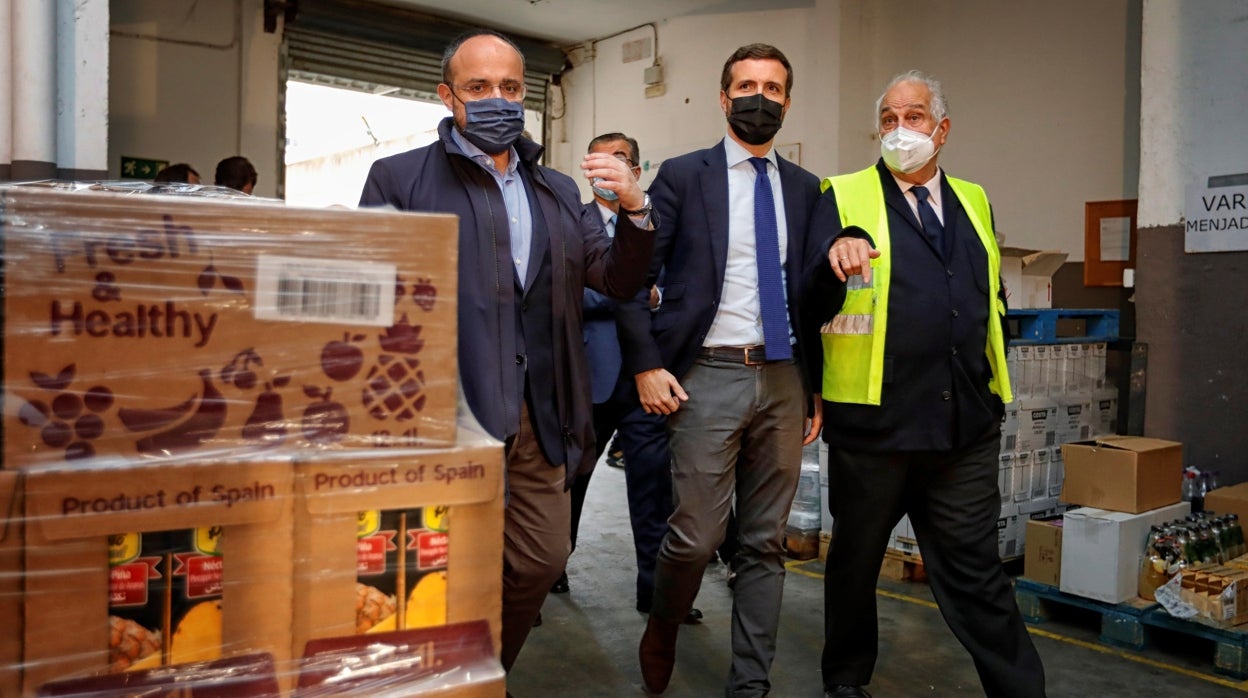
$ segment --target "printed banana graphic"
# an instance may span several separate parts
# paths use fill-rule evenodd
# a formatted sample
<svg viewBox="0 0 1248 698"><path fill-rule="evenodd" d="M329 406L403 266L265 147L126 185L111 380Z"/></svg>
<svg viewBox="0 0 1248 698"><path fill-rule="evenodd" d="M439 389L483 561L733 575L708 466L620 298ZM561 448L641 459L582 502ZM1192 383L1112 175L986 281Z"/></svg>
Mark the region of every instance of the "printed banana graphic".
<svg viewBox="0 0 1248 698"><path fill-rule="evenodd" d="M175 406L162 408L150 409L120 408L117 414L127 430L134 432L140 432L163 428L169 425L188 414L194 405L196 394L194 393L185 401Z"/></svg>
<svg viewBox="0 0 1248 698"><path fill-rule="evenodd" d="M189 418L168 430L144 438L136 442L137 452L147 455L168 455L199 446L217 434L226 419L227 403L224 397L212 383L210 371L202 369L199 373L202 383L202 395L197 409Z"/></svg>

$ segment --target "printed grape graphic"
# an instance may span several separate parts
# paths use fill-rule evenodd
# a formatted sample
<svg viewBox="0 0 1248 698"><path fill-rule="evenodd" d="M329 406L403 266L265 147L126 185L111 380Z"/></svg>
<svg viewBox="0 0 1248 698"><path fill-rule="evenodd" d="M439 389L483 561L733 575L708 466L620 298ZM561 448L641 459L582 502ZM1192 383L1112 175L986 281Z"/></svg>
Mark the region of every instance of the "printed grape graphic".
<svg viewBox="0 0 1248 698"><path fill-rule="evenodd" d="M38 429L42 442L52 448L64 448L66 461L92 457L96 453L90 442L104 434L105 424L102 414L112 406L114 399L112 391L104 386L94 386L81 393L68 390L76 375L76 363L65 367L55 376L33 371L28 374L35 385L51 394L49 403L36 399L26 401L19 409L18 419L27 427Z"/></svg>
<svg viewBox="0 0 1248 698"><path fill-rule="evenodd" d="M379 420L392 419L401 422L413 419L424 406L426 399L424 394L425 378L417 355L424 346L424 340L420 338L421 325L411 325L405 312L398 323L386 329L385 334L378 336L382 351L376 363L370 368L363 391L363 403L372 417Z"/></svg>

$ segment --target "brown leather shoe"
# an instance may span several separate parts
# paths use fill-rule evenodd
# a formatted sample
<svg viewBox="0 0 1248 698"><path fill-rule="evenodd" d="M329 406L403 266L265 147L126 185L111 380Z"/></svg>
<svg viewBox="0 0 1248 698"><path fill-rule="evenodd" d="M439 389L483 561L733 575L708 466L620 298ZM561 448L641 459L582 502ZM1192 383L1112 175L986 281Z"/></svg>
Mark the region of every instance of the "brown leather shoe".
<svg viewBox="0 0 1248 698"><path fill-rule="evenodd" d="M644 685L647 691L654 695L660 694L667 688L673 671L675 659L676 640L680 624L661 620L651 614L639 646L639 659Z"/></svg>

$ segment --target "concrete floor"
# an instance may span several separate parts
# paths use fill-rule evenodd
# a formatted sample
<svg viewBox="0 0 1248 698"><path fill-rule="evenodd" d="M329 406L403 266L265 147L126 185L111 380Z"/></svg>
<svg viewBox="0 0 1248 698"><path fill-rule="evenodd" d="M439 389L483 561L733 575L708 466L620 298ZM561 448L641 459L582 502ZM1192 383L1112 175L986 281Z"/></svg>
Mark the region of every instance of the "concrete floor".
<svg viewBox="0 0 1248 698"><path fill-rule="evenodd" d="M509 679L509 691L517 698L643 696L636 650L646 619L633 609L634 565L622 470L599 464L590 487L578 547L569 564L571 594L549 597L543 609L543 625L534 629ZM1083 613L1063 613L1031 631L1045 664L1049 696L1183 696L1230 696L1248 692L1248 683L1213 674L1213 644L1177 636L1159 637L1157 647L1140 653L1114 649L1098 643L1099 619ZM881 580L879 588L880 656L870 689L877 698L983 695L972 662L945 625L925 584ZM782 698L817 698L822 696L819 661L822 644L822 563L814 561L789 563L777 654L772 670L772 695ZM682 628L673 680L665 695L674 698L705 698L722 694L728 667L731 598L721 565L709 566L696 605L706 614L703 624Z"/></svg>

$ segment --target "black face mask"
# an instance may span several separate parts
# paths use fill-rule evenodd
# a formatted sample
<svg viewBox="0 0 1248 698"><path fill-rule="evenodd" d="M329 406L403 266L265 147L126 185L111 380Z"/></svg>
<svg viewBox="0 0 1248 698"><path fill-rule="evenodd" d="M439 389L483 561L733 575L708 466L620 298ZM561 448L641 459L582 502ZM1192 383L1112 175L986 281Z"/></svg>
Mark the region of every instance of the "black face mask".
<svg viewBox="0 0 1248 698"><path fill-rule="evenodd" d="M767 98L761 94L732 98L730 112L727 119L732 130L741 140L750 145L761 145L771 140L781 128L783 120L783 105Z"/></svg>

